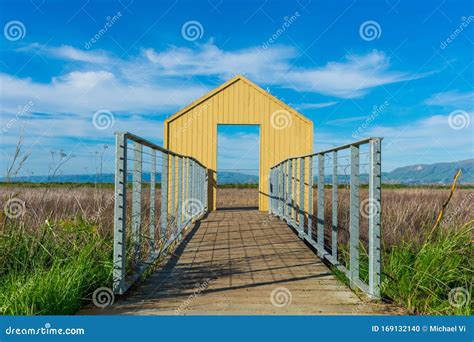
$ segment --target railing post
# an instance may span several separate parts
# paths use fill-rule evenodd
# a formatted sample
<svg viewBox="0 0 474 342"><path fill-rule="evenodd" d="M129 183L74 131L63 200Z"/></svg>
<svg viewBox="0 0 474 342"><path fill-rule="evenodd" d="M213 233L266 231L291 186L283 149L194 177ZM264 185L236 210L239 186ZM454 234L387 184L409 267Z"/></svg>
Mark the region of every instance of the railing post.
<svg viewBox="0 0 474 342"><path fill-rule="evenodd" d="M280 166L277 166L275 169L275 179L276 185L275 183L276 188L275 201L275 214L276 216L280 216L281 201L281 181Z"/></svg>
<svg viewBox="0 0 474 342"><path fill-rule="evenodd" d="M278 214L276 213L277 209L277 189L278 185L277 180L277 175L276 168L272 168L271 170L272 176L272 214L274 215Z"/></svg>
<svg viewBox="0 0 474 342"><path fill-rule="evenodd" d="M200 216L203 212L204 210L204 199L203 197L204 193L203 188L204 180L203 175L204 177L202 165L201 167L199 164L199 181L198 185L199 191L199 198L202 205L201 207L202 209L200 213L199 212Z"/></svg>
<svg viewBox="0 0 474 342"><path fill-rule="evenodd" d="M346 275L350 282L351 287L357 287L373 298L380 298L381 270L381 138L369 138L316 153L303 157L289 157L270 169L270 182L269 193L271 198L270 207L270 212L278 216L298 232L299 237L303 239L316 248L319 256L334 265ZM338 244L339 227L338 218L339 195L338 190L339 182L338 171L340 167L338 160L339 151L350 149L349 232L349 258L344 258L345 264L340 264L338 258L339 251ZM369 181L368 254L369 258L368 271L368 284L360 280L360 147L367 144L370 148L369 155ZM325 220L330 218L325 216L325 171L326 165L325 158L332 154L331 206L331 232L330 254L326 251L325 240ZM313 199L315 166L313 157L317 157L317 204ZM305 210L306 199L305 186L308 185L307 211ZM313 239L313 223L316 227L315 239ZM313 213L316 206L318 213ZM306 232L305 226L307 221L308 227ZM298 188L297 180L301 181ZM306 185L306 171L308 176ZM306 220L306 211L309 216Z"/></svg>
<svg viewBox="0 0 474 342"><path fill-rule="evenodd" d="M134 156L133 167L133 171L132 206L132 232L131 237L133 248L133 258L135 263L134 267L139 268L140 258L140 240L141 218L142 192L142 150L143 146L137 142L133 142Z"/></svg>
<svg viewBox="0 0 474 342"><path fill-rule="evenodd" d="M194 191L194 197L198 202L199 204L199 186L198 188L199 180L199 165L195 162L193 163L194 167L193 187ZM193 219L194 221L196 216L197 216L199 208L199 206L194 206L195 210L193 212Z"/></svg>
<svg viewBox="0 0 474 342"><path fill-rule="evenodd" d="M191 222L192 212L190 210L191 204L193 200L193 167L192 163L194 162L189 157L188 162L188 178L187 176L188 182L188 197L187 204L185 210L187 219Z"/></svg>
<svg viewBox="0 0 474 342"><path fill-rule="evenodd" d="M359 274L359 206L360 208L359 197L359 146L351 145L351 163L350 170L351 168L350 183L350 279L352 284L359 279Z"/></svg>
<svg viewBox="0 0 474 342"><path fill-rule="evenodd" d="M203 206L203 210L202 212L204 215L205 211L205 206L206 208L205 199L205 186L206 178L205 169L203 166L201 169L201 195Z"/></svg>
<svg viewBox="0 0 474 342"><path fill-rule="evenodd" d="M270 170L267 179L268 177L268 186L269 204L269 214L273 214L272 210L273 204L273 196L272 189L273 175L271 167Z"/></svg>
<svg viewBox="0 0 474 342"><path fill-rule="evenodd" d="M324 248L324 229L325 217L324 213L325 209L325 202L324 198L325 194L324 183L325 185L324 176L324 154L318 154L318 171L317 194L317 244L320 250L319 252L323 254Z"/></svg>
<svg viewBox="0 0 474 342"><path fill-rule="evenodd" d="M297 159L295 158L293 159L292 160L293 166L293 170L294 170L292 175L293 177L293 181L294 187L293 185L292 208L292 216L293 226L296 230L297 226L297 218L298 220L297 211Z"/></svg>
<svg viewBox="0 0 474 342"><path fill-rule="evenodd" d="M126 134L122 133L116 133L115 158L115 176L114 199L114 234L113 269L113 289L115 293L122 294L125 290L126 247L126 194L127 172L127 141Z"/></svg>
<svg viewBox="0 0 474 342"><path fill-rule="evenodd" d="M293 193L292 189L293 183L293 179L291 178L293 175L293 163L290 158L290 160L288 160L288 195L287 199L288 205L287 219L289 224L291 225L292 215L292 209L291 211L292 204L291 202L293 198Z"/></svg>
<svg viewBox="0 0 474 342"><path fill-rule="evenodd" d="M284 206L283 195L284 179L283 174L283 164L278 165L278 215L281 219L283 216L283 210Z"/></svg>
<svg viewBox="0 0 474 342"><path fill-rule="evenodd" d="M196 192L196 165L193 159L190 160L191 164L191 178L190 182L191 186L191 199L189 207L190 207L190 215L191 221L194 221L195 210Z"/></svg>
<svg viewBox="0 0 474 342"><path fill-rule="evenodd" d="M282 211L282 219L286 220L287 204L286 206L287 200L287 172L287 163L286 161L282 163Z"/></svg>
<svg viewBox="0 0 474 342"><path fill-rule="evenodd" d="M194 159L189 163L190 158L170 151L130 133L116 132L116 139L115 153L114 210L113 269L112 285L114 293L123 294L131 284L127 280L131 282L138 280L143 273L171 245L172 239L181 238L180 233L184 227L183 222L183 199L188 195L189 199L207 203L207 195L208 182L207 169ZM128 145L132 145L131 179L132 187L130 223L127 220L127 184L129 180L127 166ZM149 161L144 159L144 154L150 155L150 176L149 203L144 203L143 192L143 164ZM161 204L159 226L157 222L157 207L156 180L158 163L157 158L158 153L162 153L161 186L160 200ZM197 209L196 205L191 203L189 207L192 211L190 219L195 220L198 214L202 214L209 210L207 206ZM144 209L150 220L146 222L143 218ZM183 167L183 163L188 159L187 172ZM151 153L144 152L144 148L149 148ZM125 246L129 238L131 246ZM183 178L186 171L187 178ZM145 204L147 208L141 209ZM142 258L147 258L146 263Z"/></svg>
<svg viewBox="0 0 474 342"><path fill-rule="evenodd" d="M162 163L161 186L161 216L160 220L161 224L161 237L163 246L167 243L167 238L166 233L167 235L168 217L168 175L169 171L168 162L168 154L162 151Z"/></svg>
<svg viewBox="0 0 474 342"><path fill-rule="evenodd" d="M204 200L205 212L207 213L209 210L208 200L209 190L209 171L206 167L205 171L205 175L204 194Z"/></svg>
<svg viewBox="0 0 474 342"><path fill-rule="evenodd" d="M193 163L194 167L194 175L193 180L194 194L194 198L198 200L199 202L199 190L198 185L199 181L198 164L195 162ZM195 206L195 209L193 213L193 221L194 221L198 213L198 210L199 206Z"/></svg>
<svg viewBox="0 0 474 342"><path fill-rule="evenodd" d="M304 201L304 189L305 181L304 176L305 166L305 162L304 157L300 158L299 157L300 165L300 172L299 179L300 183L299 204L299 234L301 238L304 236L304 227L305 217L304 210L305 206Z"/></svg>
<svg viewBox="0 0 474 342"><path fill-rule="evenodd" d="M313 240L312 233L312 227L313 221L312 223L313 215L313 183L314 179L313 174L313 157L309 155L308 164L308 225L307 234L310 239Z"/></svg>
<svg viewBox="0 0 474 342"><path fill-rule="evenodd" d="M337 150L332 153L333 166L332 175L332 238L331 236L332 248L331 246L333 262L337 264L338 246L338 177L338 169Z"/></svg>
<svg viewBox="0 0 474 342"><path fill-rule="evenodd" d="M169 214L171 222L170 223L170 230L173 237L174 237L175 233L176 222L175 203L176 179L175 178L175 158L174 154L169 156L171 165L170 171L169 184L170 194L171 196L169 210L170 208L170 214Z"/></svg>
<svg viewBox="0 0 474 342"><path fill-rule="evenodd" d="M381 234L381 139L375 138L370 141L370 158L369 181L369 294L375 298L380 298L380 287L381 257L380 242Z"/></svg>
<svg viewBox="0 0 474 342"><path fill-rule="evenodd" d="M149 238L149 243L150 255L155 252L155 228L156 206L156 150L151 148L151 160L150 183L150 207Z"/></svg>
<svg viewBox="0 0 474 342"><path fill-rule="evenodd" d="M183 159L182 157L177 157L178 159L178 180L177 189L177 203L176 222L178 234L179 236L182 228L182 204L183 190L182 173L183 169L182 165Z"/></svg>
<svg viewBox="0 0 474 342"><path fill-rule="evenodd" d="M183 219L183 227L186 226L187 222L187 204L189 200L189 160L186 156L183 161L183 178L184 182L183 195L183 204L186 204L181 208Z"/></svg>
<svg viewBox="0 0 474 342"><path fill-rule="evenodd" d="M277 191L278 187L277 176L276 168L273 168L271 172L272 172L272 200L273 198L272 207L272 211L273 215L276 215L277 207Z"/></svg>

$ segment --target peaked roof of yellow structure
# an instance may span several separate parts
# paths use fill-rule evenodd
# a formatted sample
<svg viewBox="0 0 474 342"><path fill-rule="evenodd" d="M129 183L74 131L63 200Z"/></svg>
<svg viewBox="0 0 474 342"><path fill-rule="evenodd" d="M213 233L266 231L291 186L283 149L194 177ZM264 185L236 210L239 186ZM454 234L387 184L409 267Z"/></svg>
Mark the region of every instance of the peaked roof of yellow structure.
<svg viewBox="0 0 474 342"><path fill-rule="evenodd" d="M256 84L251 81L247 78L239 74L225 82L216 88L212 90L200 98L194 101L190 104L164 120L166 124L174 120L183 115L190 110L213 96L238 81L242 81L254 89L286 109L290 113L298 117L302 120L310 124L314 123L305 116L294 109L268 92Z"/></svg>

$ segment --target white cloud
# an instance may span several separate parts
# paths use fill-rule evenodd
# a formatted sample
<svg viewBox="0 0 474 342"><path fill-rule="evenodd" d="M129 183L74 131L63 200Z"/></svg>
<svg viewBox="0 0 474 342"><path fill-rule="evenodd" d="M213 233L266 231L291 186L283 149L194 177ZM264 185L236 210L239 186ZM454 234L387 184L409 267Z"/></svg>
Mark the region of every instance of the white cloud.
<svg viewBox="0 0 474 342"><path fill-rule="evenodd" d="M0 73L0 83L9 85L1 90L0 97L1 110L15 112L18 106L31 101L35 102L34 111L42 113L90 114L103 108L110 111L123 111L139 113L148 112L157 112L168 109L174 109L193 100L204 94L209 89L200 85L176 84L163 85L147 84L130 84L119 79L109 71L75 71L60 77L55 77L48 83L41 83L28 79L23 79Z"/></svg>
<svg viewBox="0 0 474 342"><path fill-rule="evenodd" d="M390 62L383 53L375 51L363 56L347 56L344 62L330 62L321 67L301 69L295 68L290 64L298 55L294 48L276 45L265 49L258 47L228 51L219 48L212 42L191 48L172 47L158 52L152 49L143 50L142 54L128 60L116 60L111 64L106 62L111 60L110 55L102 51L84 51L65 45L57 47L43 46L34 43L22 50L37 50L41 53L70 61L72 71L66 74L52 77L50 82L38 82L29 78L22 78L0 73L0 82L9 86L3 88L0 94L0 111L16 113L18 106L31 102L35 103L32 110L37 113L56 114L59 126L61 121L75 115L89 118L95 111L103 109L121 113L159 113L167 110L173 111L204 94L209 88L192 80L190 76L201 75L225 79L237 73L242 73L261 84L268 84L317 92L343 97L352 97L364 94L372 87L409 78L406 73L389 71ZM333 105L338 101L302 104L299 108L320 108ZM88 70L73 63L91 63ZM38 122L46 119L39 117Z"/></svg>
<svg viewBox="0 0 474 342"><path fill-rule="evenodd" d="M218 136L218 168L223 169L259 169L259 154L260 138L258 134L250 133L242 133L230 134L220 133Z"/></svg>
<svg viewBox="0 0 474 342"><path fill-rule="evenodd" d="M379 136L384 138L382 147L385 160L388 161L384 168L391 169L404 165L423 163L432 163L444 161L454 161L472 158L474 149L474 136L473 131L474 117L474 113L467 113L469 125L461 129L453 129L449 123L449 115L436 115L420 120L397 126L375 126L367 130L367 136Z"/></svg>
<svg viewBox="0 0 474 342"><path fill-rule="evenodd" d="M294 70L287 73L285 79L289 81L290 85L297 90L303 91L307 91L344 98L353 98L363 96L372 88L388 84L420 78L426 75L411 75L407 72L393 71L390 70L390 59L383 53L378 51L374 51L364 56L347 55L343 62L329 62L325 66L315 68Z"/></svg>
<svg viewBox="0 0 474 342"><path fill-rule="evenodd" d="M316 109L323 108L327 107L332 106L338 103L337 101L329 101L331 102L313 103L304 103L296 106L296 108L301 110L306 109Z"/></svg>
<svg viewBox="0 0 474 342"><path fill-rule="evenodd" d="M97 108L106 108L110 110L146 110L186 104L203 94L206 87L189 80L191 76L217 77L225 80L239 73L246 75L251 79L262 85L273 85L343 98L361 97L374 87L425 76L390 70L390 60L382 52L374 51L362 56L349 55L341 62L329 62L321 67L300 68L291 64L298 55L297 51L291 47L274 45L266 49L258 47L227 51L220 48L211 42L191 48L171 47L161 51L146 49L139 55L126 60L113 59L105 51L83 51L70 46L49 47L32 44L22 50L35 50L39 53L67 60L72 63L85 62L91 65L89 70L73 71L68 74L54 77L50 83L40 83L3 74L0 81L11 82L12 87L0 96L3 104L13 101L17 104L22 99L35 97L37 101L45 104L37 107L46 112L69 112L97 110ZM337 103L333 101L319 104L303 104L300 108L319 108Z"/></svg>
<svg viewBox="0 0 474 342"><path fill-rule="evenodd" d="M14 127L1 135L2 145L12 147L21 127L25 127L25 135L30 145L46 151L52 145L72 147L69 139L73 137L87 145L94 139L112 139L111 130L99 131L91 123L93 113L103 109L113 112L115 116L114 130L128 130L156 141L162 135L162 123L157 121L157 116L172 112L198 98L211 88L194 80L192 76L202 76L224 80L238 73L243 74L263 86L276 86L344 98L363 96L374 87L424 76L420 75L411 76L406 72L391 70L390 60L381 52L374 51L362 56L347 55L342 62L329 62L322 66L304 68L293 65L299 53L292 47L274 45L266 49L257 47L235 50L223 50L211 42L191 48L171 47L160 51L145 49L138 55L125 60L119 59L104 51L96 50L86 51L65 45L56 47L33 44L20 50L38 53L44 57L58 58L67 61L67 74L56 75L47 82L0 73L0 83L5 85L0 93L1 127L15 119ZM251 151L256 143L250 139L220 137L224 147L228 145L228 165L240 160L236 167L251 165L253 160L242 155L242 149ZM334 105L336 101L304 104L299 108L319 108ZM16 115L18 108L30 102L34 103L29 112L18 119ZM34 144L41 137L40 144Z"/></svg>
<svg viewBox="0 0 474 342"><path fill-rule="evenodd" d="M373 51L365 55L347 55L343 62L329 62L325 65L320 67L300 68L293 66L290 62L299 55L294 48L282 46L273 46L267 49L254 48L231 51L224 51L213 44L209 43L200 46L196 49L173 47L161 52L150 49L145 50L144 55L166 75L177 75L190 76L199 75L216 76L225 79L240 72L259 83L274 84L295 89L299 91L312 92L343 98L353 98L363 96L372 88L379 86L423 77L428 74L416 74L412 75L407 72L394 71L390 70L390 60L383 52Z"/></svg>
<svg viewBox="0 0 474 342"><path fill-rule="evenodd" d="M462 92L454 90L454 91L443 92L437 93L432 96L426 100L425 99L425 104L439 106L443 106L458 107L464 109L473 108L474 104L474 91L470 91Z"/></svg>
<svg viewBox="0 0 474 342"><path fill-rule="evenodd" d="M53 48L47 50L54 56L61 58L68 59L73 61L77 61L98 64L106 63L110 63L112 60L107 54L103 52L99 52L85 51L74 48L70 46L63 46L65 45L59 47Z"/></svg>
<svg viewBox="0 0 474 342"><path fill-rule="evenodd" d="M383 171L390 171L399 166L457 161L473 158L474 142L473 126L474 122L474 113L467 113L469 118L462 122L470 124L461 129L453 129L449 123L449 115L443 114L435 115L398 125L377 125L373 123L363 132L363 137L382 137L382 165ZM327 126L322 126L316 129L314 137L314 151L316 152L346 144L354 140L350 133L352 128L344 130L331 128ZM360 163L367 163L366 159Z"/></svg>
<svg viewBox="0 0 474 342"><path fill-rule="evenodd" d="M29 52L33 51L41 55L51 56L60 59L71 61L82 62L96 64L101 64L110 63L114 60L106 52L98 50L90 51L81 50L68 45L54 46L50 46L42 45L37 43L33 43L25 47L17 49L17 51Z"/></svg>
<svg viewBox="0 0 474 342"><path fill-rule="evenodd" d="M291 58L296 57L296 52L293 48L281 46L277 46L267 49L262 49L257 47L232 51L225 51L219 48L212 43L209 43L199 46L195 49L172 47L164 51L157 52L153 49L148 49L143 52L148 60L157 66L164 75L173 76L192 76L196 75L215 76L226 79L238 74L248 75L253 81L266 83L275 79L275 73L285 72L290 67L288 62Z"/></svg>
<svg viewBox="0 0 474 342"><path fill-rule="evenodd" d="M369 117L367 116L352 116L354 117L349 117L331 120L330 120L324 123L326 124L336 124L347 123L365 120Z"/></svg>

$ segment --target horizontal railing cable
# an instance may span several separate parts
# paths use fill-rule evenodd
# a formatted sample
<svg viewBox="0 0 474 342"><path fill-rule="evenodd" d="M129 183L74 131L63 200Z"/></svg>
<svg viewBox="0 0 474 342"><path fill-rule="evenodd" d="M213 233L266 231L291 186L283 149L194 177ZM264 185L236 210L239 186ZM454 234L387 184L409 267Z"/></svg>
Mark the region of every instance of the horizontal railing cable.
<svg viewBox="0 0 474 342"><path fill-rule="evenodd" d="M285 221L298 232L299 237L314 247L319 256L327 260L345 274L353 287L358 287L373 298L380 298L380 276L381 268L380 245L381 201L381 138L368 138L315 153L285 159L271 168L269 177L270 213ZM348 223L349 239L340 246L341 221L339 223L340 204L342 200L348 201ZM362 220L367 218L367 238L366 255L362 258L360 253ZM359 261L368 259L368 274L361 277ZM367 197L361 200L361 186L364 182L368 184ZM347 190L340 190L339 185L347 186ZM367 172L362 173L361 168L368 168ZM340 155L339 151L344 151L344 156ZM328 208L331 216L326 216ZM314 205L314 194L316 199L316 205ZM360 150L368 147L368 151Z"/></svg>
<svg viewBox="0 0 474 342"><path fill-rule="evenodd" d="M115 168L114 250L113 261L113 288L115 293L122 294L161 256L172 248L174 242L180 240L184 229L208 212L207 200L208 178L208 170L195 158L171 151L128 132L116 132Z"/></svg>

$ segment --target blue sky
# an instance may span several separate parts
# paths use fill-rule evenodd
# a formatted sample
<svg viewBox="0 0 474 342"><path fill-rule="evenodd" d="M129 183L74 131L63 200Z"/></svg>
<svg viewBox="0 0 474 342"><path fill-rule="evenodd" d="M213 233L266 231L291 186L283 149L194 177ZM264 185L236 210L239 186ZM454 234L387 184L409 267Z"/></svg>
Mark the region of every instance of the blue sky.
<svg viewBox="0 0 474 342"><path fill-rule="evenodd" d="M165 118L236 74L243 74L314 121L315 131L315 151L368 136L383 136L383 170L389 171L398 166L473 158L474 145L474 44L474 10L472 1L418 1L414 0L346 1L216 1L88 1L14 0L1 2L0 17L4 30L1 38L0 89L0 134L2 174L12 157L18 137L23 134L25 152L30 155L20 174L46 174L53 165L51 151L75 155L62 168L63 174L92 173L97 166L97 155L108 145L104 153L104 171L111 171L113 166L113 131L126 130L161 144ZM241 153L232 146L252 150L258 131L241 128L219 130L221 168L232 167ZM93 120L98 111L110 113L113 121L98 129ZM253 167L253 158L239 161L239 167Z"/></svg>

